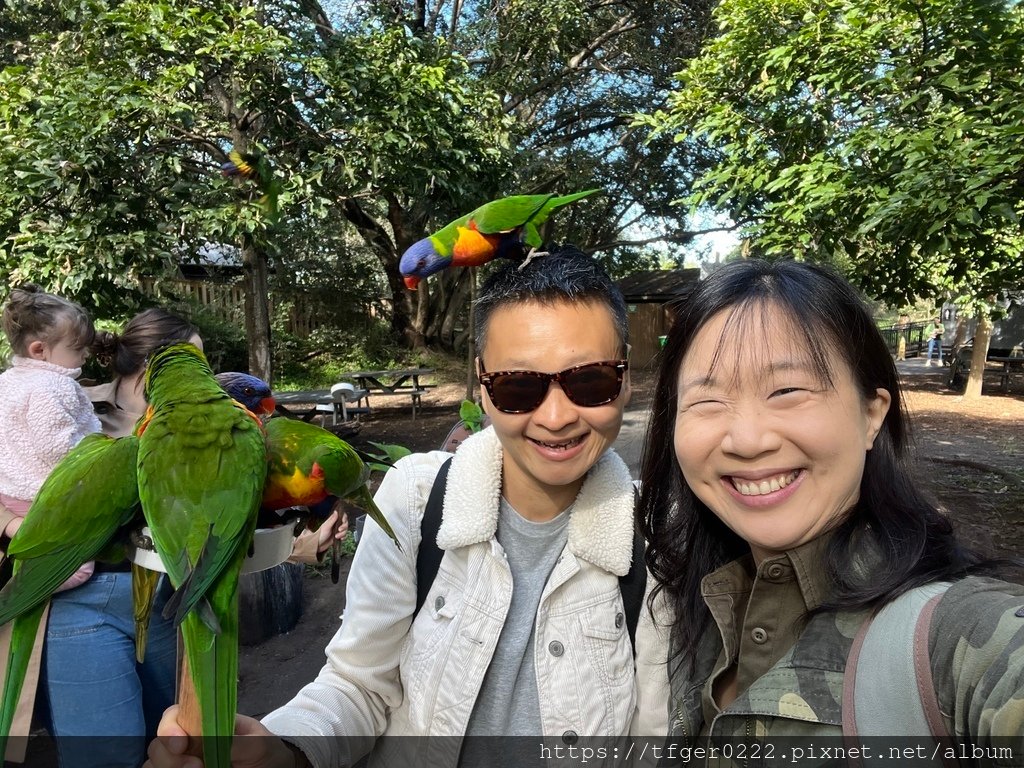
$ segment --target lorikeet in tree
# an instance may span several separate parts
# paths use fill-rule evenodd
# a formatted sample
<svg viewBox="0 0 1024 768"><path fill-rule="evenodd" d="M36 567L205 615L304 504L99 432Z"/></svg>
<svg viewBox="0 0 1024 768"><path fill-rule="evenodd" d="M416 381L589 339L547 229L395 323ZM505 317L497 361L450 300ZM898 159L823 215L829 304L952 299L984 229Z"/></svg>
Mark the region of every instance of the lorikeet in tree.
<svg viewBox="0 0 1024 768"><path fill-rule="evenodd" d="M158 349L149 359L144 386L149 408L138 428L138 488L146 521L175 591L164 611L181 625L187 662L200 710L206 766L230 765L230 739L220 738L232 734L237 702L238 629L238 579L242 562L251 543L267 470L265 439L259 419L227 395L215 379L202 352L189 343L174 343Z"/></svg>
<svg viewBox="0 0 1024 768"><path fill-rule="evenodd" d="M229 161L222 164L221 171L225 177L234 179L239 178L254 182L262 194L258 202L260 207L271 222L276 223L279 218L278 198L282 188L281 182L275 177L272 166L266 156L261 153L242 153L232 149L228 155Z"/></svg>
<svg viewBox="0 0 1024 768"><path fill-rule="evenodd" d="M496 258L520 259L526 256L528 249L540 247L542 240L538 229L555 210L602 190L592 189L564 196L546 195L528 195L512 196L487 203L409 247L401 257L399 269L408 288L415 290L420 280L452 265L470 267L479 266Z"/></svg>
<svg viewBox="0 0 1024 768"><path fill-rule="evenodd" d="M345 499L362 509L398 544L397 538L385 517L373 501L366 484L370 471L357 452L343 440L318 426L297 420L284 418L273 418L265 424L269 467L262 503L265 510L278 510L298 506L323 509L323 517L330 514L331 505L322 502L331 497Z"/></svg>
<svg viewBox="0 0 1024 768"><path fill-rule="evenodd" d="M21 526L10 542L8 554L15 564L13 577L0 592L0 626L14 619L0 710L0 757L4 753L40 620L49 597L85 562L101 558L118 536L118 531L137 516L139 497L134 475L139 442L134 436L117 439L98 434L88 436L69 452L44 482Z"/></svg>

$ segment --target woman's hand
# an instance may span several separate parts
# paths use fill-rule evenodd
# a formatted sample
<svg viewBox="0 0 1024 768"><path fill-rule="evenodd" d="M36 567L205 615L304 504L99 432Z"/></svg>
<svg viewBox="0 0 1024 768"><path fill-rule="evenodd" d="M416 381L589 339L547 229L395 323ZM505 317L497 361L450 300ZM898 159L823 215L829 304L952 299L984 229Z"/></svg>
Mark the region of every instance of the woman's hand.
<svg viewBox="0 0 1024 768"><path fill-rule="evenodd" d="M334 505L332 513L318 528L317 553L319 555L325 552L333 542L343 540L346 536L349 529L348 517L345 508L345 502L340 499Z"/></svg>
<svg viewBox="0 0 1024 768"><path fill-rule="evenodd" d="M303 755L273 734L257 719L237 714L235 722L235 733L231 753L231 764L233 768L297 768L301 765L309 765ZM148 759L142 768L203 768L203 761L196 756L184 754L189 745L190 738L177 721L179 708L175 705L166 710L158 726L157 737L149 744Z"/></svg>

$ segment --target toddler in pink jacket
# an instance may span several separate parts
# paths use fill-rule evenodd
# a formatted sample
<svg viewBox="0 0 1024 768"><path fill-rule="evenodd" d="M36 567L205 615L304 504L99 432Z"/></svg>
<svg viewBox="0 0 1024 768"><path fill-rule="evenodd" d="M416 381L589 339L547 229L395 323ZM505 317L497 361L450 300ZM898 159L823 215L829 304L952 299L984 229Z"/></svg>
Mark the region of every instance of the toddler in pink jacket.
<svg viewBox="0 0 1024 768"><path fill-rule="evenodd" d="M3 329L13 352L11 366L0 375L0 502L17 515L1 533L12 538L50 471L85 435L102 430L89 398L76 380L87 357L95 332L87 313L79 305L43 291L30 283L13 290L2 314ZM95 566L90 562L85 564L61 586L60 590L69 589L88 581Z"/></svg>

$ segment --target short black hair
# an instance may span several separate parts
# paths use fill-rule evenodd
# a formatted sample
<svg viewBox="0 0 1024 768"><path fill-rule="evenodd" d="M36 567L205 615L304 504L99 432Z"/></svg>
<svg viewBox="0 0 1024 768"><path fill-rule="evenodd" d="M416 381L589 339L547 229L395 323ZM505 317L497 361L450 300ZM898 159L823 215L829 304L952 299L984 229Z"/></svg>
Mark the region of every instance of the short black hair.
<svg viewBox="0 0 1024 768"><path fill-rule="evenodd" d="M564 301L590 302L605 305L612 314L614 326L624 348L629 340L627 307L621 292L598 262L574 245L567 244L559 246L548 246L546 254L536 256L524 264L520 262L507 262L489 276L481 287L474 305L475 317L475 342L478 355L483 354L490 319L494 311L500 307L531 301L547 304Z"/></svg>

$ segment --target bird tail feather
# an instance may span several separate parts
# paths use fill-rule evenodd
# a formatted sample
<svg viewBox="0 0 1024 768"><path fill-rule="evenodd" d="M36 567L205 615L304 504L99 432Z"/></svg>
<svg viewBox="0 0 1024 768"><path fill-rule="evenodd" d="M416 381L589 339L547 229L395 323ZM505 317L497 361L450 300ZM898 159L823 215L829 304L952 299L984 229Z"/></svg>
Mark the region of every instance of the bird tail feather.
<svg viewBox="0 0 1024 768"><path fill-rule="evenodd" d="M6 662L6 670L3 682L3 692L0 701L0 760L4 756L25 679L40 623L48 601L44 601L15 619L11 629L10 649Z"/></svg>

